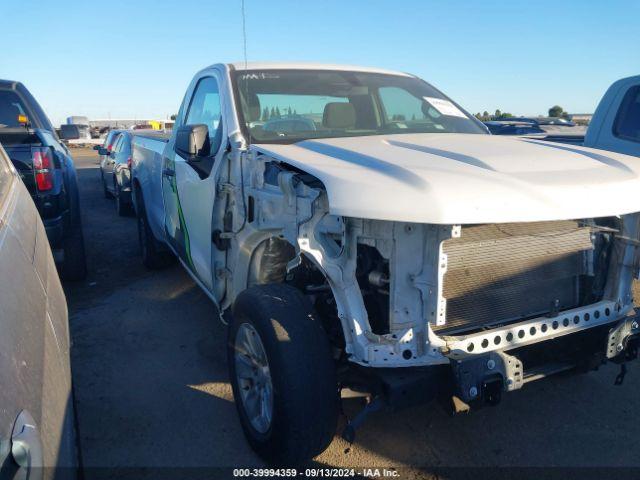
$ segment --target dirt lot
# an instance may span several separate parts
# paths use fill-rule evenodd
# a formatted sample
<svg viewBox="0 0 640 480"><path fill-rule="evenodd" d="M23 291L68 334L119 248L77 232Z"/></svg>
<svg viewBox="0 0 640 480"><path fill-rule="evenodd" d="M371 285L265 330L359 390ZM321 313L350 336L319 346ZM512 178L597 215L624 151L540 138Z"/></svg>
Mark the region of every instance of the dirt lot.
<svg viewBox="0 0 640 480"><path fill-rule="evenodd" d="M85 467L160 467L169 466L210 467L258 467L262 465L243 439L228 381L225 353L225 328L218 320L213 305L178 265L157 273L144 270L138 256L135 219L117 217L113 201L104 198L99 181L97 157L92 151L76 150L90 278L82 284L66 284L73 339L73 367L81 448ZM640 407L640 364L631 364L624 386L612 386L618 370L613 364L588 375L558 378L526 385L524 389L504 397L501 405L450 419L439 407L414 408L391 416L380 412L359 431L355 444L350 446L339 438L317 459L318 465L370 467L396 466L408 477L430 476L447 466L640 466L640 459L636 447L640 433L637 411ZM103 476L105 471L88 469L87 477Z"/></svg>

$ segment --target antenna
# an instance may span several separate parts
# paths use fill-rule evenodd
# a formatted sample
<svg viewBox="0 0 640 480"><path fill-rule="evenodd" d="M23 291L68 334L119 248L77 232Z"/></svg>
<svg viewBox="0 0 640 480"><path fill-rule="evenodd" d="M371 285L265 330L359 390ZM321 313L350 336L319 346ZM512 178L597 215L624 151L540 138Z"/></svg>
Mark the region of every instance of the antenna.
<svg viewBox="0 0 640 480"><path fill-rule="evenodd" d="M246 224L248 216L248 212L245 193L243 165L243 157L246 159L249 153L249 147L251 144L251 133L250 128L245 118L244 120L247 127L247 136L246 155L240 154L239 164L240 170L240 180L241 194L244 214L242 224L235 233L236 233L242 230ZM244 61L245 71L244 75L245 95L245 102L248 111L248 78L247 69L248 65L247 56L247 44L246 25L245 4L245 0L241 0L242 27L243 39ZM244 114L241 116L244 118ZM233 227L231 229L233 232ZM242 101L241 104L242 109Z"/></svg>
<svg viewBox="0 0 640 480"><path fill-rule="evenodd" d="M243 39L243 49L244 57L245 71L247 68L247 44L246 25L245 2L245 0L241 0L242 27Z"/></svg>
<svg viewBox="0 0 640 480"><path fill-rule="evenodd" d="M244 67L245 72L244 75L244 92L245 96L244 101L244 105L248 113L250 113L249 106L248 83L248 79L247 68L248 68L247 51L246 19L245 6L245 0L241 0L242 29L243 41ZM251 143L251 133L249 123L245 117L244 113L243 111L243 116L245 123L247 127L248 143L247 148Z"/></svg>

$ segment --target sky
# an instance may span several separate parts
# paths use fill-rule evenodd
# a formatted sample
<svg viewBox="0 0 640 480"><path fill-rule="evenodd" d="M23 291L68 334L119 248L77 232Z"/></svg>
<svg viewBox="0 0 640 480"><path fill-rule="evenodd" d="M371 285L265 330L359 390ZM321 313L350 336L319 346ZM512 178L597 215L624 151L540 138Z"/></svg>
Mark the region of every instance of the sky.
<svg viewBox="0 0 640 480"><path fill-rule="evenodd" d="M529 1L341 0L292 1L288 0L245 0L248 61L307 61L371 66L413 73L427 80L472 113L497 110L524 115L544 114L557 103L570 113L592 113L609 84L622 77L640 74L640 0ZM70 115L83 115L92 118L164 118L177 112L185 90L194 73L210 64L243 60L241 0L19 0L0 0L0 78L23 81L57 125Z"/></svg>

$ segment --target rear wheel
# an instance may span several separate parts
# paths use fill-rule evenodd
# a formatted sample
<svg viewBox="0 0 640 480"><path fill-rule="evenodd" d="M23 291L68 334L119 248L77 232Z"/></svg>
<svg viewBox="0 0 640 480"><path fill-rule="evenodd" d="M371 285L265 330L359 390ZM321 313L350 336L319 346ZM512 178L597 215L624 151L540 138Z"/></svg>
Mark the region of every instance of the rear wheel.
<svg viewBox="0 0 640 480"><path fill-rule="evenodd" d="M308 299L298 290L287 285L271 284L253 287L241 293L235 302L228 340L228 362L235 401L246 438L252 447L263 459L274 464L295 465L305 462L325 450L335 434L339 409L339 400L335 368L328 339Z"/></svg>
<svg viewBox="0 0 640 480"><path fill-rule="evenodd" d="M103 190L104 197L109 199L110 198L112 197L112 194L108 191L104 177L104 174L101 168L101 179Z"/></svg>
<svg viewBox="0 0 640 480"><path fill-rule="evenodd" d="M162 268L170 263L172 257L166 252L161 251L157 241L154 236L149 226L145 208L141 198L138 201L138 207L136 210L138 235L143 264L150 269L157 269Z"/></svg>
<svg viewBox="0 0 640 480"><path fill-rule="evenodd" d="M115 201L116 211L119 216L130 216L132 211L131 206L123 201L119 185L116 180L115 185Z"/></svg>

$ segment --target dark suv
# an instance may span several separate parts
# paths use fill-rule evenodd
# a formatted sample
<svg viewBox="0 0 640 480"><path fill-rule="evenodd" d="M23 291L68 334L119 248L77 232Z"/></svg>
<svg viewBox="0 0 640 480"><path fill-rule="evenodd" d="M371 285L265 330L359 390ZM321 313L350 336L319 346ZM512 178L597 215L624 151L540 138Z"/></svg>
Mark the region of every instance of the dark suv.
<svg viewBox="0 0 640 480"><path fill-rule="evenodd" d="M32 197L45 226L47 235L62 278L69 280L82 280L86 275L86 263L81 223L76 172L69 150L60 140L47 116L29 91L19 82L0 80L0 142L4 147L23 180Z"/></svg>

